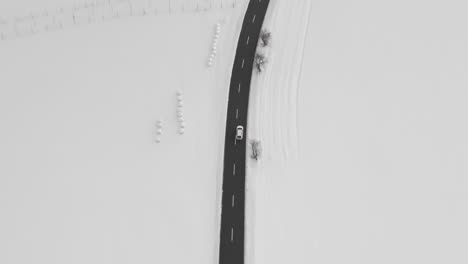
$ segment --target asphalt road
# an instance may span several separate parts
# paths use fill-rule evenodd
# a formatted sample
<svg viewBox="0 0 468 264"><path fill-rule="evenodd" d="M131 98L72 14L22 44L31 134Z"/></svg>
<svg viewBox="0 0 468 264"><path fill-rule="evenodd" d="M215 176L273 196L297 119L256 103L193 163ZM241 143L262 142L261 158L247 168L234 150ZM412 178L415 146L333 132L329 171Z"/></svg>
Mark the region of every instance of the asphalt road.
<svg viewBox="0 0 468 264"><path fill-rule="evenodd" d="M223 185L220 241L219 264L244 264L245 210L245 175L247 135L248 131L247 122L247 115L251 80L254 60L259 36L267 9L269 4L269 0L250 0L244 19L238 42L230 83L227 115L224 156ZM235 140L235 130L238 125L244 126L244 140Z"/></svg>

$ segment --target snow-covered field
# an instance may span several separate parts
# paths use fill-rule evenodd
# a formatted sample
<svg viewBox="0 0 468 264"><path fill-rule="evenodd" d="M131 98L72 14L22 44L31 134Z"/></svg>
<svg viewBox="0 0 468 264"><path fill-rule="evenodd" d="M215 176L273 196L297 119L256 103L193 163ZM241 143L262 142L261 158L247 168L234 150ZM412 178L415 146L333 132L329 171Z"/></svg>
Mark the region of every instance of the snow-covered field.
<svg viewBox="0 0 468 264"><path fill-rule="evenodd" d="M100 1L17 0L0 2L0 32L7 32L0 44L0 264L75 263L217 263L220 191L227 93L235 48L247 0L214 0L130 1L137 11L130 13L122 1ZM410 0L386 2L365 0L345 1L272 0L264 26L272 32L272 44L262 50L268 61L263 74L254 76L251 89L248 140L261 140L262 155L259 161L249 161L247 180L247 264L320 263L468 263L468 257L468 168L468 105L468 60L465 4L461 1ZM44 9L49 19L61 11L60 19L26 20ZM76 23L70 20L74 11L85 8ZM99 3L101 15L89 11L93 3ZM20 21L16 33L11 21ZM31 24L36 31L30 35Z"/></svg>
<svg viewBox="0 0 468 264"><path fill-rule="evenodd" d="M218 8L204 12L187 12L122 18L0 41L0 128L0 264L76 263L216 263L218 247L218 207L222 168L226 101L231 67L245 2L237 1L237 7ZM206 64L216 32L217 22L221 25L217 46L218 55L209 69ZM185 129L182 135L178 110L182 110Z"/></svg>
<svg viewBox="0 0 468 264"><path fill-rule="evenodd" d="M468 138L468 73L468 34L465 29L468 19L464 14L468 4L462 1L322 1L274 1L265 25L272 31L272 45L268 52L270 63L261 77L256 78L251 100L250 135L263 142L264 159L257 163L251 162L249 170L249 209L250 263L468 263Z"/></svg>

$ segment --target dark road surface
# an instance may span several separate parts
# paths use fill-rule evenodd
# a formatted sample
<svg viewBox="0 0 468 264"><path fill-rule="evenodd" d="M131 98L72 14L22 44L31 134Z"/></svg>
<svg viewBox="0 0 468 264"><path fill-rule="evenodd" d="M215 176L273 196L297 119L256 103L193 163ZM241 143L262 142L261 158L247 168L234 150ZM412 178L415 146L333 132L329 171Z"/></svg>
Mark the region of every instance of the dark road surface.
<svg viewBox="0 0 468 264"><path fill-rule="evenodd" d="M247 114L249 98L250 85L252 74L254 60L259 36L269 2L269 0L250 0L244 19L238 42L232 73L230 84L225 137L223 182L222 205L220 239L219 264L244 264L244 248L245 206L245 176L246 154L246 142L248 130L247 123ZM244 126L244 140L235 140L235 130L238 125Z"/></svg>

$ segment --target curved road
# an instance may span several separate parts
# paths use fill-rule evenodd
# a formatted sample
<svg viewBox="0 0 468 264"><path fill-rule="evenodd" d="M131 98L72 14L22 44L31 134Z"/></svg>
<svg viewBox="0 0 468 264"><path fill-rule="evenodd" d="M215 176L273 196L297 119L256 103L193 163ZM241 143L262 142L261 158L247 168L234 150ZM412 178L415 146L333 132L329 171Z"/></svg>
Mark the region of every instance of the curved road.
<svg viewBox="0 0 468 264"><path fill-rule="evenodd" d="M249 98L250 85L255 54L259 36L267 9L270 0L250 0L244 19L239 39L231 77L229 93L225 140L222 203L220 241L219 264L244 264L244 259L245 193L246 135L247 137L247 114ZM244 140L235 140L235 130L238 125L244 126Z"/></svg>

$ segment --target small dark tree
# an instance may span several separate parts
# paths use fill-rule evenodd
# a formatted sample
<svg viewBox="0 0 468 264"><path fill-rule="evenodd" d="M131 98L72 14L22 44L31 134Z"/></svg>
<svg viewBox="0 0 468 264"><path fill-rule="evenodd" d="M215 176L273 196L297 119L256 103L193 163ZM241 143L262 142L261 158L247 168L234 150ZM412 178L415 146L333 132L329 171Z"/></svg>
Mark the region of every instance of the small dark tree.
<svg viewBox="0 0 468 264"><path fill-rule="evenodd" d="M267 31L266 29L262 29L262 30L260 34L260 45L263 47L269 46L269 45L271 41L271 32Z"/></svg>
<svg viewBox="0 0 468 264"><path fill-rule="evenodd" d="M261 146L260 141L256 140L252 140L250 141L251 151L251 155L250 157L255 160L258 161L258 160L261 156L262 150Z"/></svg>
<svg viewBox="0 0 468 264"><path fill-rule="evenodd" d="M265 55L258 53L255 55L254 62L255 68L256 68L258 72L262 72L264 68L264 63L265 65L266 61Z"/></svg>

